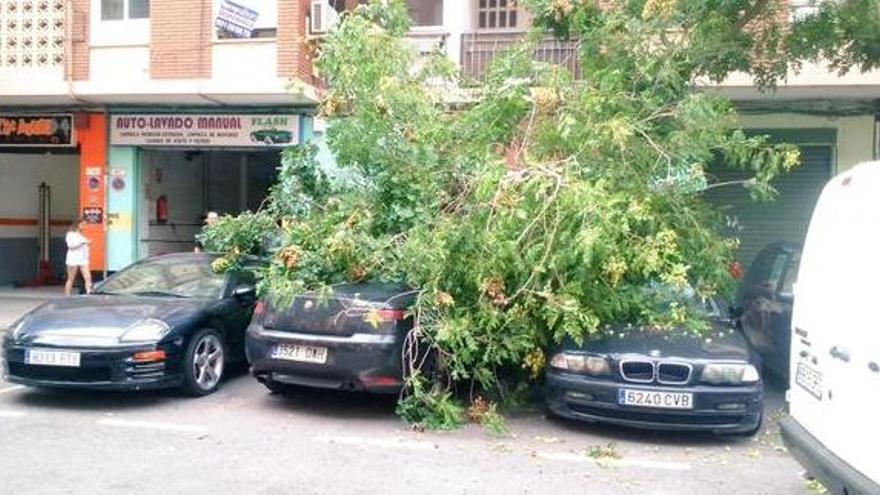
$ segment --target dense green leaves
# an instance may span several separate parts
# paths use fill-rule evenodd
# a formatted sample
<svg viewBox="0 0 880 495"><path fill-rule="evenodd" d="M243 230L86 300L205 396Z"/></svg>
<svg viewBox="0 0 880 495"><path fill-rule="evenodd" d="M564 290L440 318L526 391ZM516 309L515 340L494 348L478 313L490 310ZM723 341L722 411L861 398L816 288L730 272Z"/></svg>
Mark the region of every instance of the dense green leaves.
<svg viewBox="0 0 880 495"><path fill-rule="evenodd" d="M684 301L661 300L645 287L659 284L680 292L693 288L700 297L727 293L732 283L727 268L738 242L722 235L723 218L706 201L701 192L714 184L707 167L721 162L753 173L752 193L757 199L773 197L772 178L798 164L798 149L743 134L728 100L692 89L704 77L718 79L757 60L752 20L767 17L766 2L724 1L621 1L602 11L594 1L530 0L540 29L493 64L478 103L453 109L443 100L455 82L447 62L417 57L403 38L409 24L402 0L359 6L324 42L318 65L330 88L320 110L330 123L327 141L349 180L333 180L316 162L310 147L287 152L279 181L264 212L236 224L225 222L207 236L223 240L217 247L251 250L261 236L276 240L268 249L273 261L262 279L262 290L277 297L326 288L342 281L393 280L421 289L415 313L417 337L437 351L437 367L446 370L454 382L478 382L484 389L496 390L502 378L515 380L538 377L547 351L561 341L609 337L624 324L652 327L658 331L703 331L704 314ZM433 393L421 373L399 411L414 421L449 425L461 412L448 395ZM546 28L580 39L583 80L558 67L534 62L529 55ZM755 71L771 78L777 65L758 65ZM772 39L775 23L759 30Z"/></svg>

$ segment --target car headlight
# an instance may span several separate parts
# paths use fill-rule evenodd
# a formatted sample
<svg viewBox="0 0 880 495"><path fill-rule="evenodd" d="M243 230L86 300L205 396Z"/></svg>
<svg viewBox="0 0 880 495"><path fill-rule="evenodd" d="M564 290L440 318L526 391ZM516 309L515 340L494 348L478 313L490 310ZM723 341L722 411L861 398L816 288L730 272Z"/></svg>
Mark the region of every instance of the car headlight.
<svg viewBox="0 0 880 495"><path fill-rule="evenodd" d="M22 317L13 323L8 329L6 334L12 342L16 342L21 336L25 327L26 317Z"/></svg>
<svg viewBox="0 0 880 495"><path fill-rule="evenodd" d="M127 329L119 339L120 342L155 342L161 340L170 330L170 326L161 320L151 319L145 319L133 325Z"/></svg>
<svg viewBox="0 0 880 495"><path fill-rule="evenodd" d="M608 375L610 372L610 366L606 358L598 356L561 352L554 355L551 359L550 365L555 368L567 370L580 373L585 373L596 376Z"/></svg>
<svg viewBox="0 0 880 495"><path fill-rule="evenodd" d="M711 384L730 384L735 385L747 383L754 383L760 380L760 376L758 371L753 365L747 364L719 364L707 364L702 370L700 381Z"/></svg>

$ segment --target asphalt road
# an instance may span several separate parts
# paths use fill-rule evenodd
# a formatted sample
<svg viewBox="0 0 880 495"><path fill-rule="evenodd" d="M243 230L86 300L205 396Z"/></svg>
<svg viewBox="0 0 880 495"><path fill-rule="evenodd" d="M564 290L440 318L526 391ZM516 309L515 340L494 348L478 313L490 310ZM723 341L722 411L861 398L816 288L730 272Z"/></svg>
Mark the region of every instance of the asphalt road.
<svg viewBox="0 0 880 495"><path fill-rule="evenodd" d="M775 421L771 417L783 405L780 391L769 393L765 429L753 438L721 438L710 435L652 433L547 420L539 413L526 413L509 419L510 435L496 438L475 425L453 432L414 432L393 415L395 398L300 389L287 396L271 395L239 369L216 395L193 400L170 393L104 393L31 390L0 381L0 494L254 493L279 494L339 493L456 493L725 494L808 494L799 466L782 447Z"/></svg>

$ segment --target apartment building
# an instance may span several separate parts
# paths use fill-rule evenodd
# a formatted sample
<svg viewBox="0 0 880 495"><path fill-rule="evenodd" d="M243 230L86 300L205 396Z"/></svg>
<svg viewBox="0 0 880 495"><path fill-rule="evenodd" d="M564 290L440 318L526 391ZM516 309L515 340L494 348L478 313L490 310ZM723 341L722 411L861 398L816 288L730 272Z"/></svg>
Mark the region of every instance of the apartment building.
<svg viewBox="0 0 880 495"><path fill-rule="evenodd" d="M47 246L55 276L63 266L63 232L74 216L87 218L93 271L116 270L148 254L193 249L193 239L207 210L234 213L259 206L275 176L282 147L308 140L318 93L306 47L309 1L303 0L0 0L0 254L0 284L33 281L37 275L40 226L49 231ZM51 187L51 214L40 220L39 185Z"/></svg>
<svg viewBox="0 0 880 495"><path fill-rule="evenodd" d="M731 97L738 106L743 127L755 133L768 134L771 139L799 144L802 154L802 165L796 170L778 179L775 184L781 194L773 203L753 203L746 188L737 187L717 188L708 193L712 200L723 206L739 225L742 244L740 256L746 265L764 245L777 240L802 241L815 202L825 182L832 176L862 161L880 158L880 126L877 122L880 111L880 72L838 75L821 64L808 64L797 74L793 74L775 91L766 93L757 90L747 74L735 74L722 84L704 87L703 91L715 91ZM420 51L441 50L460 67L463 86L478 85L492 59L504 49L523 38L531 23L530 14L512 0L406 0L414 19L409 38ZM577 41L548 38L539 43L534 53L535 59L562 64L578 75L579 69ZM330 29L337 13L354 6L358 1L312 0L310 9L314 14L311 35L318 36ZM798 16L813 12L817 0L791 0L791 16ZM746 178L744 174L718 168L713 179L719 181L735 181Z"/></svg>
<svg viewBox="0 0 880 495"><path fill-rule="evenodd" d="M113 271L149 254L190 249L202 215L209 210L229 214L258 206L279 165L281 147L320 137L324 124L311 118L319 93L306 42L326 35L344 12L364 0L0 0L0 253L0 284L33 280L37 272L40 200L37 189L42 182L51 187L51 215L43 221L56 274L61 271L64 227L74 217L85 216L90 223L86 233L93 241L92 268ZM840 78L820 65L810 65L773 93L760 93L746 75L735 75L723 84L704 89L724 93L738 102L744 127L801 145L804 165L777 182L781 197L772 204L753 204L744 189L722 188L712 191L713 199L728 207L742 224L743 260L747 263L756 250L771 240L800 240L821 185L834 174L879 154L877 117L880 98L880 73L852 74ZM463 87L479 85L493 57L524 37L532 22L529 14L513 0L405 0L414 18L409 40L423 53L440 50L460 67ZM533 56L579 71L577 41L547 38L538 45ZM813 0L792 0L794 16L812 8ZM737 179L737 175L719 170L718 180Z"/></svg>

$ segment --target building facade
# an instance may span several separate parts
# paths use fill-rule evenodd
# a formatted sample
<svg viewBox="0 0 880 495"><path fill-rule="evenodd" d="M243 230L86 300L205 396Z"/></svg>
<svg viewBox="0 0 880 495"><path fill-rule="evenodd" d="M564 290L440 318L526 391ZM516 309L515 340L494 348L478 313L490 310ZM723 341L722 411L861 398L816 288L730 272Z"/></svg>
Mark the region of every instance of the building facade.
<svg viewBox="0 0 880 495"><path fill-rule="evenodd" d="M315 79L308 46L328 33L344 11L356 7L360 0L0 0L0 254L0 284L38 279L40 252L47 252L56 277L63 270L63 232L73 218L86 217L94 271L112 271L150 254L189 249L206 211L233 213L258 207L275 176L282 147L320 136L324 124L311 118L320 93L320 82ZM774 240L801 240L820 187L831 176L879 155L880 73L837 75L820 65L808 65L774 92L761 94L746 75L734 75L724 83L704 90L722 92L738 103L744 128L801 145L804 158L801 168L777 181L781 196L772 204L753 204L743 188L718 188L711 195L740 221L744 263L763 245ZM460 68L462 86L479 86L493 57L524 37L532 22L528 13L513 0L406 0L414 19L409 39L420 52L442 51ZM579 71L577 41L548 38L539 43L533 56ZM50 187L51 214L40 216L40 184ZM793 16L812 6L810 1L793 0ZM40 231L50 232L44 250L37 243ZM716 180L736 179L736 175L719 169Z"/></svg>
<svg viewBox="0 0 880 495"><path fill-rule="evenodd" d="M802 153L802 164L796 170L777 179L775 185L780 193L773 203L755 203L750 199L748 190L739 187L715 188L707 195L728 211L742 241L740 258L746 265L765 244L781 240L799 242L803 240L811 213L822 187L830 177L864 161L880 158L880 72L861 73L855 71L842 77L821 64L806 64L799 73L790 75L774 92L760 92L746 74L734 74L720 85L706 86L702 90L719 92L731 98L738 107L742 125L749 131L799 145ZM531 23L530 15L512 0L405 0L414 19L409 39L422 52L441 50L460 67L463 86L479 85L491 60L506 48L524 38ZM580 69L577 41L546 38L537 45L533 57L565 66L578 75ZM310 35L319 36L330 28L336 12L352 8L358 1L312 0L311 12L333 9L330 14L321 15L318 25L310 24ZM816 0L791 0L791 16L800 16L815 11ZM725 182L746 178L743 174L720 168L712 171L712 181Z"/></svg>
<svg viewBox="0 0 880 495"><path fill-rule="evenodd" d="M235 213L257 207L266 195L281 159L280 149L309 139L318 92L306 46L310 4L309 0L1 0L0 5L0 254L0 284L31 282L39 278L38 232L48 224L49 261L56 278L63 270L63 232L74 218L86 218L86 236L92 241L91 266L94 271L113 271L147 255L193 248L193 239L206 212ZM39 185L50 186L50 214L40 217Z"/></svg>

